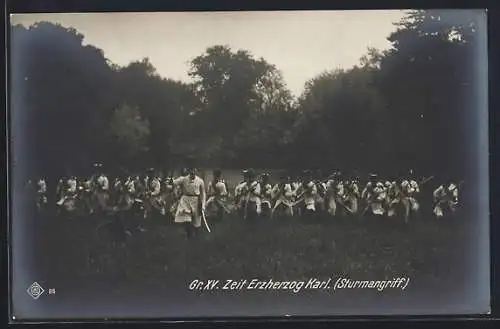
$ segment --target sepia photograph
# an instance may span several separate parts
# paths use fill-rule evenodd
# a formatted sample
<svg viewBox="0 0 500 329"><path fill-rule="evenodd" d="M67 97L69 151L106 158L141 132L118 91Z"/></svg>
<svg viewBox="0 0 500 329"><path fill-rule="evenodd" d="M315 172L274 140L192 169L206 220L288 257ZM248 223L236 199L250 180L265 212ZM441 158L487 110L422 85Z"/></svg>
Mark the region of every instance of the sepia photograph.
<svg viewBox="0 0 500 329"><path fill-rule="evenodd" d="M10 14L8 69L10 318L11 322L226 318L489 314L490 306L487 10L413 9L403 10L185 12Z"/></svg>

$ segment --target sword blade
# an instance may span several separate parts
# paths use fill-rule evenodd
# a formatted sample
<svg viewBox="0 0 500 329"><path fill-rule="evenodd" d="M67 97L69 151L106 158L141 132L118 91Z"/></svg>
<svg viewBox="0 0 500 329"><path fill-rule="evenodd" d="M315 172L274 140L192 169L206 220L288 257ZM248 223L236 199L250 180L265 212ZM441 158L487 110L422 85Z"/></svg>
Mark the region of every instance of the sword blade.
<svg viewBox="0 0 500 329"><path fill-rule="evenodd" d="M211 231L209 227L205 216L205 213L202 209L202 219L206 228L209 233L211 233Z"/></svg>

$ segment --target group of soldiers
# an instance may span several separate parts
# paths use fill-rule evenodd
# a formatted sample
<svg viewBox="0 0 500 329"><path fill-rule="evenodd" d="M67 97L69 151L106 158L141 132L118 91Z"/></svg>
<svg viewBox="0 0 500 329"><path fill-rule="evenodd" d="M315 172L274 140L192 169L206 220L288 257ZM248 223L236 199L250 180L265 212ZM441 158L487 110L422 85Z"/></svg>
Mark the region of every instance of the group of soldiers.
<svg viewBox="0 0 500 329"><path fill-rule="evenodd" d="M295 215L309 217L319 214L324 214L330 216L350 216L354 215L384 217L403 216L406 223L413 215L419 214L420 206L418 199L421 186L433 180L435 177L429 177L418 182L411 177L404 178L399 181L381 181L376 174L370 174L368 180L361 190L359 177L347 178L339 172L333 173L324 180L316 179L311 171L304 171L299 179L293 180L287 175L282 176L279 183L275 185L269 184L269 175L263 174L258 178L252 170L243 171L244 180L236 186L235 191L236 206L246 217L248 212L248 202L255 204L256 214L268 212L270 217L274 217L276 212L289 216ZM457 211L459 187L462 183L456 184L450 181L439 185L433 192L433 212L436 217L440 218Z"/></svg>
<svg viewBox="0 0 500 329"><path fill-rule="evenodd" d="M419 195L421 186L433 181L434 177L429 177L421 181L414 179L411 174L397 181L383 181L375 174L370 175L365 185L361 189L359 177L349 178L337 171L323 179L314 176L311 171L305 171L294 179L287 175L282 175L277 183L273 185L268 174L264 173L258 174L252 169L242 171L243 180L230 190L220 170L215 170L211 181L207 184L197 173L196 169L191 167L183 170L177 178L150 169L145 175L121 175L112 179L101 169L88 179L77 179L74 175L59 179L56 191L56 211L65 215L78 214L92 214L135 211L145 218L154 215L170 217L177 223L193 223L195 227L201 227L203 220L207 224L205 216L219 220L229 213L236 211L245 219L253 220L264 217L270 218L288 216L312 217L319 214L327 216L350 216L403 217L406 222L420 211ZM457 210L459 188L462 183L456 183L449 181L438 185L433 192L433 213L438 219ZM36 206L39 211L50 209L47 192L47 182L42 178L36 182Z"/></svg>

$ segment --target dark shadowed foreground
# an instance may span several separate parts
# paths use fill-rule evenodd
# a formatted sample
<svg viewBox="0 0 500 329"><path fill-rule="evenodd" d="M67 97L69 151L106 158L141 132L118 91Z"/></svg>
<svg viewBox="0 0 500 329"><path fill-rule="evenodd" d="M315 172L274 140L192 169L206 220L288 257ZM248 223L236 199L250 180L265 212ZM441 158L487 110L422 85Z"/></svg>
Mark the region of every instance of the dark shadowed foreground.
<svg viewBox="0 0 500 329"><path fill-rule="evenodd" d="M344 277L362 280L388 280L399 277L411 278L406 291L388 289L384 292L364 291L364 297L359 297L360 292L328 292L332 297L339 296L336 303L351 303L361 298L384 296L422 296L431 302L431 298L444 298L464 285L467 275L474 269L467 269L467 228L462 217L440 221L428 218L416 219L407 226L400 220L353 218L319 219L312 223L300 218L267 220L251 224L233 216L220 223L211 223L212 233L204 232L199 241L189 242L181 235L176 226L159 219L145 220L146 233L137 233L127 238L126 247L113 246L113 234L95 235L95 224L84 219L73 221L53 221L47 231L39 250L44 257L46 283L56 287L66 300L91 305L96 301L103 301L102 296L128 304L139 305L147 300L157 307L161 297L169 296L180 303L186 294L199 298L204 296L221 298L221 292L192 292L187 288L193 279L206 280L246 279L307 280L313 277L322 279ZM244 292L225 292L226 295L245 296ZM304 291L294 295L315 296L310 292ZM278 292L288 299L294 292ZM102 307L96 314L108 315ZM126 311L129 316L135 316L134 311ZM273 314L274 303L267 311ZM200 314L193 312L186 315L196 316ZM119 303L112 306L119 309ZM211 305L217 305L214 299Z"/></svg>
<svg viewBox="0 0 500 329"><path fill-rule="evenodd" d="M160 284L184 279L243 278L251 276L295 280L305 279L314 276L329 276L342 274L363 279L390 279L395 276L408 276L415 279L415 284L421 281L443 285L443 277L451 275L456 276L456 267L464 255L463 244L466 232L461 222L421 220L407 225L398 220L326 219L311 223L298 219L266 220L252 225L236 217L231 217L220 223L211 223L212 233L205 232L197 241L187 241L174 225L158 220L151 220L145 224L147 231L128 238L126 248L115 246L109 241L97 241L104 235L96 236L88 223L61 222L59 228L66 234L55 234L50 239L57 249L57 267L52 268L51 274L61 278L95 279L123 274L117 272L122 268L128 280L146 283ZM99 256L100 263L88 264L89 255L92 251Z"/></svg>

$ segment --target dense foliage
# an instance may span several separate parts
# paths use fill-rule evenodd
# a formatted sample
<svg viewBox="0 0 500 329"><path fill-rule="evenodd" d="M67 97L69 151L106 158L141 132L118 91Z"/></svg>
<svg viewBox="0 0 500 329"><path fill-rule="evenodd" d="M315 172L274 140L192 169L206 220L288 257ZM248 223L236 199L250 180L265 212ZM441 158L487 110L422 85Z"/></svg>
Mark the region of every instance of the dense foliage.
<svg viewBox="0 0 500 329"><path fill-rule="evenodd" d="M20 175L41 174L51 177L65 171L80 172L87 170L93 162L103 162L108 168L160 166L164 169L181 165L186 156L195 156L199 166L239 167L323 167L362 172L373 170L394 174L410 169L448 172L454 168L458 176L467 170L469 154L466 130L472 124L476 92L473 59L478 53L477 32L478 16L454 11L427 10L409 12L389 37L393 47L384 52L370 48L353 69L327 71L307 82L302 95L295 100L285 85L281 72L276 66L243 50L234 50L222 45L214 45L192 60L189 73L194 82L189 84L160 77L147 58L120 68L109 61L100 49L84 44L84 37L75 30L44 22L29 27L13 26L11 32L11 106L13 159Z"/></svg>

